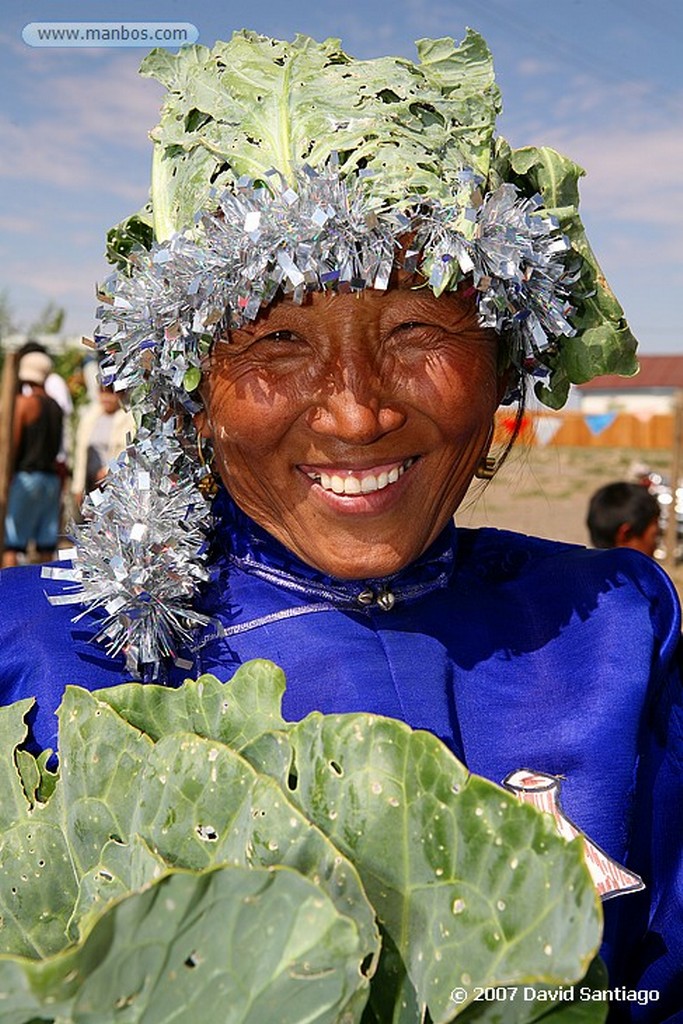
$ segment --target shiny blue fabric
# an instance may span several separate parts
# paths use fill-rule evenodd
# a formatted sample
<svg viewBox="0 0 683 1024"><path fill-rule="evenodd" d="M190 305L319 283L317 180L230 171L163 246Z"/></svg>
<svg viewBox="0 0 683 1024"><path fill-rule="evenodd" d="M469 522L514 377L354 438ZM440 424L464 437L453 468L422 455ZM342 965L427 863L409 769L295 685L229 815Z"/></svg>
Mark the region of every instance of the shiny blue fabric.
<svg viewBox="0 0 683 1024"><path fill-rule="evenodd" d="M677 599L667 576L648 558L628 550L600 552L501 531L448 529L418 562L390 579L357 581L332 580L303 563L245 517L223 496L218 503L220 519L213 580L202 599L202 610L220 619L226 633L221 639L207 633L191 674L209 671L226 680L238 665L254 657L269 658L284 668L289 683L284 702L285 717L295 720L316 709L328 713L363 710L393 716L437 734L472 770L498 782L520 767L562 776L562 809L597 845L644 877L648 890L607 901L604 955L611 968L611 984L660 990L659 1002L616 1004L610 1020L683 1021L683 717L679 653L680 623ZM0 578L0 699L4 704L26 696L38 697L32 730L38 747L55 746L55 710L66 682L92 690L127 679L122 659L110 659L88 640L97 625L88 617L72 625L73 608L49 605L43 592L59 593L64 584L40 579L36 569L7 570ZM396 603L385 612L375 599L388 588ZM358 602L363 590L373 592L373 604ZM175 683L189 673L175 670L168 681Z"/></svg>

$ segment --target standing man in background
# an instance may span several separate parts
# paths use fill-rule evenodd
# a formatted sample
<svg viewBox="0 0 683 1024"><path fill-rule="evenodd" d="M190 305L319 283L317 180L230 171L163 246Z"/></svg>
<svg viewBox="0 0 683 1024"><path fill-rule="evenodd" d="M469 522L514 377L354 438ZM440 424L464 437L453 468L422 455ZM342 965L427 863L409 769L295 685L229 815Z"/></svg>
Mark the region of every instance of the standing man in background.
<svg viewBox="0 0 683 1024"><path fill-rule="evenodd" d="M2 560L3 567L17 566L19 553L26 553L30 543L34 543L38 561L49 561L52 557L58 540L61 484L57 463L62 439L63 413L59 406L45 391L45 382L52 369L52 361L46 353L36 351L23 355L18 365L18 392L15 402L13 425L14 471L10 486L5 527L5 548Z"/></svg>

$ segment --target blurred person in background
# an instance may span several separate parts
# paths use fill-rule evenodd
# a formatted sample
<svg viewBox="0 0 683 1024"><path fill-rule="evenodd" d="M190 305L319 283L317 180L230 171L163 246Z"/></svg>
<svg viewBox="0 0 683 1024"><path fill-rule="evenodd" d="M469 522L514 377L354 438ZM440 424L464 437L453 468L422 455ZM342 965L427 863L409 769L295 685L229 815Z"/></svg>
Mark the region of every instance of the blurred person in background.
<svg viewBox="0 0 683 1024"><path fill-rule="evenodd" d="M605 549L625 546L640 551L653 558L660 538L660 506L656 497L641 484L618 481L601 487L590 499L586 521L592 544L595 548Z"/></svg>
<svg viewBox="0 0 683 1024"><path fill-rule="evenodd" d="M18 364L18 392L15 403L13 424L14 469L9 491L5 530L5 548L2 559L3 567L17 566L19 553L26 554L30 543L34 544L38 561L48 561L52 558L57 542L59 526L61 481L57 461L62 441L63 413L57 402L46 393L45 383L52 370L52 361L46 353L37 351L22 355Z"/></svg>
<svg viewBox="0 0 683 1024"><path fill-rule="evenodd" d="M72 487L75 502L79 507L85 495L94 489L107 475L109 463L126 448L128 436L134 433L135 423L132 414L121 406L120 392L115 392L111 386L100 386L99 397L82 412L76 435Z"/></svg>
<svg viewBox="0 0 683 1024"><path fill-rule="evenodd" d="M33 339L29 339L18 351L19 361L25 355L33 353L40 353L45 355L51 360L51 368L44 385L46 394L60 406L63 416L62 438L57 458L58 468L62 481L66 480L69 470L69 453L71 446L71 440L69 429L74 408L72 397L68 384L60 374L55 371L51 358L45 347Z"/></svg>

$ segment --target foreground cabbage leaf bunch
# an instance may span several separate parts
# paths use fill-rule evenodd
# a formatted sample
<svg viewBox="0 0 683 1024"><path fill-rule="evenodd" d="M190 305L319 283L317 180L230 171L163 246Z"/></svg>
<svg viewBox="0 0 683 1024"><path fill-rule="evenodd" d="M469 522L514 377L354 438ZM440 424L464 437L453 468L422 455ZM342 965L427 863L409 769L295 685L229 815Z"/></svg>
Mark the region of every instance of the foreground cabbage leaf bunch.
<svg viewBox="0 0 683 1024"><path fill-rule="evenodd" d="M285 678L270 662L254 661L240 668L227 685L208 675L174 690L133 683L91 693L69 686L60 709L59 774L21 748L30 700L0 709L0 1024L197 1024L444 1024L462 1015L464 1020L520 1024L544 1017L575 1022L600 1020L599 1003L475 1000L477 987L534 985L538 990L576 981L585 975L600 938L600 912L579 841L568 845L555 834L551 820L492 784L468 773L437 738L396 721L366 714L312 715L293 725L279 713Z"/></svg>

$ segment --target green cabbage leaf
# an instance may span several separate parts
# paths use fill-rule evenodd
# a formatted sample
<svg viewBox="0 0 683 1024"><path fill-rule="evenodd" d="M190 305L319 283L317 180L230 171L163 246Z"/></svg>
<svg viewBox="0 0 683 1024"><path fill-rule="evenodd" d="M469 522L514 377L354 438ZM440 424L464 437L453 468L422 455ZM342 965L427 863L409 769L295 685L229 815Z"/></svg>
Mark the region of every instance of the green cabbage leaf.
<svg viewBox="0 0 683 1024"><path fill-rule="evenodd" d="M442 1024L457 1019L525 1024L550 1013L564 1023L602 1020L600 1003L476 1002L477 987L534 985L538 990L578 981L587 973L600 940L601 915L579 841L568 844L557 835L551 819L465 769L435 737L393 720L367 714L311 715L296 724L282 719L283 673L268 661L243 665L228 684L206 675L175 690L152 685L127 684L93 693L68 686L59 713L59 772L23 749L30 700L0 709L0 993L0 1024L191 1023L204 1019L229 1024Z"/></svg>
<svg viewBox="0 0 683 1024"><path fill-rule="evenodd" d="M396 56L357 61L344 53L337 38L320 43L299 34L291 43L270 39L249 31L239 31L227 42L218 42L212 50L197 45L174 54L156 49L142 63L141 74L156 78L168 89L159 124L152 132L154 148L151 198L156 238L162 240L192 224L196 212L210 204L210 189L229 185L243 175L266 183L273 168L293 185L294 171L305 163L319 169L336 152L344 174L362 169L372 173L372 197L378 202L404 203L407 195L427 194L447 200L458 187L455 174L465 166L474 167L487 179L495 120L500 104L490 53L483 38L471 30L458 48L451 39L421 40L417 45L420 64Z"/></svg>

